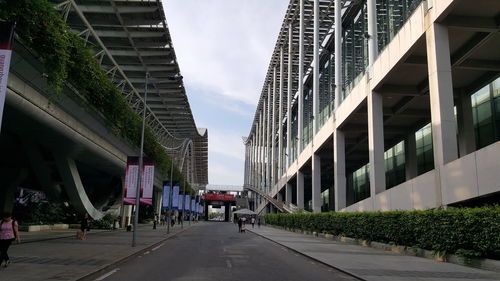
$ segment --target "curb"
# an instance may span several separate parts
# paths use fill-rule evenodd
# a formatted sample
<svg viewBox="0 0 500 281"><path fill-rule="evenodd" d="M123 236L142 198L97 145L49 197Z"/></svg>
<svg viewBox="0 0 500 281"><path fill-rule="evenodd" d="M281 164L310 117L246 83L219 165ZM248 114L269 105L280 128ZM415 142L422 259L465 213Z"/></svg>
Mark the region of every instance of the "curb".
<svg viewBox="0 0 500 281"><path fill-rule="evenodd" d="M137 251L127 256L117 259L109 264L105 265L98 269L83 276L78 277L71 280L76 281L83 281L94 280L101 275L105 273L112 268L117 267L117 266L127 262L136 257L152 249L170 239L178 235L191 228L193 226L189 226L177 232L169 234L169 236L155 243Z"/></svg>
<svg viewBox="0 0 500 281"><path fill-rule="evenodd" d="M344 269L335 266L322 261L314 257L301 252L281 243L276 241L261 234L255 232L249 229L246 229L250 232L263 238L283 247L287 248L289 250L302 256L313 260L321 264L334 269L362 281L369 281L356 274Z"/></svg>

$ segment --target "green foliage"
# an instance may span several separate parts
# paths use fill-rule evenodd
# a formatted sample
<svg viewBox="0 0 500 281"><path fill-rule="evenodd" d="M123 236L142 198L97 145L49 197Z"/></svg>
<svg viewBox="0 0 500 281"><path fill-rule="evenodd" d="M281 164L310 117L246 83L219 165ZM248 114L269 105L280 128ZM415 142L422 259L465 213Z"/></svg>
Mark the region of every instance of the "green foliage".
<svg viewBox="0 0 500 281"><path fill-rule="evenodd" d="M267 223L274 225L290 228L328 233L339 236L343 236L372 241L387 243L393 242L399 245L422 248L442 253L454 253L466 256L500 257L500 206L493 207L473 208L452 208L445 210L406 211L372 212L338 213L329 213L275 214L268 214L265 219Z"/></svg>
<svg viewBox="0 0 500 281"><path fill-rule="evenodd" d="M93 221L92 222L91 224L92 228L103 229L111 229L113 225L113 224L118 218L119 217L110 214L106 214L102 219Z"/></svg>
<svg viewBox="0 0 500 281"><path fill-rule="evenodd" d="M16 204L13 211L14 217L20 224L25 225L54 224L61 223L77 223L76 211L72 207L71 205L56 201L54 202L30 202L25 205Z"/></svg>
<svg viewBox="0 0 500 281"><path fill-rule="evenodd" d="M26 46L38 54L44 66L44 75L58 94L62 93L63 86L66 82L70 82L86 100L89 105L98 111L107 119L108 127L114 134L127 140L138 147L140 142L141 117L129 107L127 102L115 85L110 81L105 72L94 57L91 49L85 46L83 40L71 31L58 13L53 7L53 3L46 0L1 0L0 5L0 20L17 22L16 32ZM170 175L171 160L150 129L146 127L144 152L153 158L157 169L164 175ZM174 173L173 180L181 182L183 177L178 168L174 166ZM195 192L187 185L187 190L191 193Z"/></svg>

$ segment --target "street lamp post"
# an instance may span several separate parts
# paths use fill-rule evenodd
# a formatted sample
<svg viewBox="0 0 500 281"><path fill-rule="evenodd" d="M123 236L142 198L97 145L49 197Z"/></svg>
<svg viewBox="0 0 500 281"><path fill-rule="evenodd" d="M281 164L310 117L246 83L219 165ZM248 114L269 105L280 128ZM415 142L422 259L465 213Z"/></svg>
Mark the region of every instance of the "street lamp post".
<svg viewBox="0 0 500 281"><path fill-rule="evenodd" d="M141 182L142 173L143 159L144 137L145 125L147 105L147 99L148 83L149 73L146 74L146 75L144 101L141 132L140 154L139 159L138 172L136 190L135 210L133 230L132 247L136 247L137 233L137 228L139 217L140 194Z"/></svg>

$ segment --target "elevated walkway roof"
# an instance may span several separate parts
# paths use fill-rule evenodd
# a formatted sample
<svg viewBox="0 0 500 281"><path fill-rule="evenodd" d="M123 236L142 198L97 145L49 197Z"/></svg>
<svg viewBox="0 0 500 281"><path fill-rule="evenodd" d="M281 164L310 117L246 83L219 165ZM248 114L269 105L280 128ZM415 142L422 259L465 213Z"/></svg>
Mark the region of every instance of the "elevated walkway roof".
<svg viewBox="0 0 500 281"><path fill-rule="evenodd" d="M143 96L146 89L146 75L149 74L148 93L146 108L147 115L146 119L148 124L170 155L180 163L182 156L180 151L186 139L192 140L193 146L194 169L184 169L193 170L194 174L191 178L192 184L199 185L208 184L208 130L197 128L189 103L176 57L161 0L116 0L110 1L70 0L66 1L56 0L56 7L62 14L71 28L85 40L87 44L93 46L97 58L112 80L127 98L131 107L138 113L142 113L144 106Z"/></svg>

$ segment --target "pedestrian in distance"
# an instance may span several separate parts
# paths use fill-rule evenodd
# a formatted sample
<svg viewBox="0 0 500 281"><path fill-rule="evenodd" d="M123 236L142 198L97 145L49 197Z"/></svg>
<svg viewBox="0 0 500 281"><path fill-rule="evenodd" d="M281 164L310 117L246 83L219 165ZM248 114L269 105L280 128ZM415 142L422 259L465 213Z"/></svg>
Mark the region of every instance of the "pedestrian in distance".
<svg viewBox="0 0 500 281"><path fill-rule="evenodd" d="M8 254L8 250L12 242L15 240L20 244L20 237L18 229L18 224L12 217L10 213L4 213L0 222L0 266L6 267L10 264L10 260Z"/></svg>
<svg viewBox="0 0 500 281"><path fill-rule="evenodd" d="M251 220L252 228L254 228L255 222L255 217L252 217Z"/></svg>
<svg viewBox="0 0 500 281"><path fill-rule="evenodd" d="M158 215L156 214L154 215L153 226L154 231L155 230L157 226L158 219Z"/></svg>
<svg viewBox="0 0 500 281"><path fill-rule="evenodd" d="M262 219L258 218L258 228L260 228L261 224L261 220Z"/></svg>
<svg viewBox="0 0 500 281"><path fill-rule="evenodd" d="M85 213L83 217L82 218L80 225L80 232L77 233L77 238L80 240L86 240L86 236L87 234L90 230L90 217L88 213Z"/></svg>
<svg viewBox="0 0 500 281"><path fill-rule="evenodd" d="M238 227L240 234L242 232L242 228L243 222L242 218L239 218L238 221Z"/></svg>

